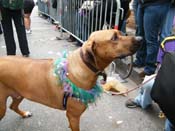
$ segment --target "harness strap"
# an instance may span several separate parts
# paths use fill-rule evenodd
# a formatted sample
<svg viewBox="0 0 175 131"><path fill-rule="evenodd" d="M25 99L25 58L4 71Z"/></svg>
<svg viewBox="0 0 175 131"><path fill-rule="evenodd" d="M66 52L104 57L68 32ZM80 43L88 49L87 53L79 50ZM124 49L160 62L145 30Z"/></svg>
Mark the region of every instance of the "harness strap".
<svg viewBox="0 0 175 131"><path fill-rule="evenodd" d="M67 106L67 102L69 96L70 98L70 93L68 92L64 92L63 101L63 107L66 111Z"/></svg>
<svg viewBox="0 0 175 131"><path fill-rule="evenodd" d="M67 107L67 102L69 97L73 97L76 98L76 96L75 95L70 93L71 92L64 92L63 100L62 104L63 102L63 107L66 111Z"/></svg>

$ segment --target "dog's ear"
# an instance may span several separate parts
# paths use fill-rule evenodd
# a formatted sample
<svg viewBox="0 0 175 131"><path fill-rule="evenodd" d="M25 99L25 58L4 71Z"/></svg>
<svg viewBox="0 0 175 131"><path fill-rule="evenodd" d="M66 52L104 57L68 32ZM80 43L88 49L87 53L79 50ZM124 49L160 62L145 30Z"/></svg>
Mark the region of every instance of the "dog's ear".
<svg viewBox="0 0 175 131"><path fill-rule="evenodd" d="M96 52L96 45L95 41L91 40L88 40L87 42L87 46L85 54L86 61L87 60L90 62L95 64L96 66L96 56L95 58L96 54L95 56Z"/></svg>
<svg viewBox="0 0 175 131"><path fill-rule="evenodd" d="M87 49L93 53L94 52L95 54L94 50L95 52L96 48L97 45L95 41L95 33L93 32L90 36L88 40L87 39L87 44L88 48Z"/></svg>
<svg viewBox="0 0 175 131"><path fill-rule="evenodd" d="M92 42L94 43L90 43L92 44L87 46L89 47L87 48L85 53L85 57L89 62L96 63L95 52L95 42Z"/></svg>

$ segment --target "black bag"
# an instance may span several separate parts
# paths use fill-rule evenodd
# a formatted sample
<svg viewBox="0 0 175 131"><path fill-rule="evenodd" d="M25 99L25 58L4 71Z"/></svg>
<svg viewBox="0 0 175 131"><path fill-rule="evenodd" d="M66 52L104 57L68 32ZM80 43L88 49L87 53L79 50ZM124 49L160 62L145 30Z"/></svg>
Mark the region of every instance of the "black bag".
<svg viewBox="0 0 175 131"><path fill-rule="evenodd" d="M161 68L160 68L156 78L151 92L151 96L154 101L158 104L161 109L165 114L166 116L173 125L175 125L175 52L166 52L164 56Z"/></svg>

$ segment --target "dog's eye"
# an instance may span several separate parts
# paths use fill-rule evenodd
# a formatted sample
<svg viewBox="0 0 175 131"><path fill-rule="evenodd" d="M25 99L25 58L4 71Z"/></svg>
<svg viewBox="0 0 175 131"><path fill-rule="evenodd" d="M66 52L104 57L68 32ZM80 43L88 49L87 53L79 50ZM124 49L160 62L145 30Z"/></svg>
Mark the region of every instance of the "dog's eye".
<svg viewBox="0 0 175 131"><path fill-rule="evenodd" d="M112 41L116 41L118 39L117 34L114 34L111 39Z"/></svg>

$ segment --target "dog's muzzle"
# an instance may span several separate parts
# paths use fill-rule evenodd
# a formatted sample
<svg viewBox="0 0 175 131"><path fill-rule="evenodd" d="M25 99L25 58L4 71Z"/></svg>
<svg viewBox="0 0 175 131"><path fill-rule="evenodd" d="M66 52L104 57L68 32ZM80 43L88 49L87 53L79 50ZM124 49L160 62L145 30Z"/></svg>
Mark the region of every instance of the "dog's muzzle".
<svg viewBox="0 0 175 131"><path fill-rule="evenodd" d="M137 36L137 38L136 36L133 42L134 43L131 47L130 50L133 54L138 50L143 42L143 38L141 36Z"/></svg>

